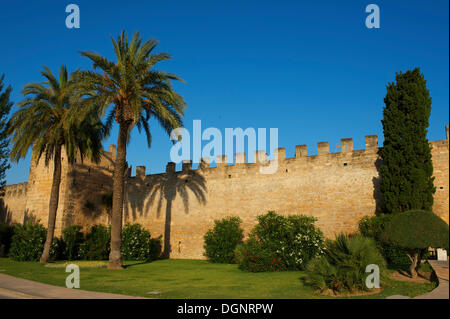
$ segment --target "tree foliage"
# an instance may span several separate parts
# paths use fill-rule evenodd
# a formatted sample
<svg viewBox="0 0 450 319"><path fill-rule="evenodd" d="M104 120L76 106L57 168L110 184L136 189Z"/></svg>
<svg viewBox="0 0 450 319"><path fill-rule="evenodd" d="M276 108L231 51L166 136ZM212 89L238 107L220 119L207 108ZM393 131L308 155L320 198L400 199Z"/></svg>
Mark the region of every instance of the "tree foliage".
<svg viewBox="0 0 450 319"><path fill-rule="evenodd" d="M10 86L4 89L3 79L4 81L4 74L0 78L0 196L3 192L2 191L5 184L6 183L5 178L6 170L10 168L9 161L9 138L7 132L7 118L9 114L11 108L13 104L10 100L10 94L12 90Z"/></svg>
<svg viewBox="0 0 450 319"><path fill-rule="evenodd" d="M380 173L380 190L383 196L383 205L385 213L393 213L402 212L413 209L431 210L433 203L433 195L435 190L430 146L426 136L431 108L431 99L424 77L420 72L420 68L414 70L396 74L396 82L387 84L387 93L384 99L385 105L382 122L384 135L384 141L381 155L383 162Z"/></svg>
<svg viewBox="0 0 450 319"><path fill-rule="evenodd" d="M376 241L377 247L390 266L396 268L401 268L405 266L410 264L410 260L405 249L392 244L381 241L380 237L386 226L389 222L392 217L397 214L382 214L378 216L366 216L360 219L358 226L359 226L359 231L363 236L372 238Z"/></svg>
<svg viewBox="0 0 450 319"><path fill-rule="evenodd" d="M385 242L394 244L400 247L411 250L420 249L426 249L430 247L439 248L444 248L448 249L449 241L449 227L440 217L429 211L413 210L403 213L397 214L391 218L390 222L386 226L381 235L381 239Z"/></svg>
<svg viewBox="0 0 450 319"><path fill-rule="evenodd" d="M103 138L107 135L107 129L100 120L95 108L91 105L85 103L81 104L81 99L75 100L74 95L75 80L72 73L70 77L65 66L61 66L57 78L45 65L42 74L46 80L42 83L32 83L25 85L22 92L25 97L19 104L19 110L13 114L9 123L13 146L11 152L11 157L15 162L26 156L29 149L33 146L33 154L37 163L43 155L46 166L54 157L55 151L63 145L69 162L73 163L78 155L82 158L87 157L96 162L100 161L102 147L101 143Z"/></svg>
<svg viewBox="0 0 450 319"><path fill-rule="evenodd" d="M421 255L424 251L430 247L437 248L446 248L448 251L449 243L449 227L442 219L430 211L413 210L394 215L386 226L381 235L381 240L386 243L402 247L406 250L411 261L410 268L410 273L413 278L417 276L417 269L420 263Z"/></svg>
<svg viewBox="0 0 450 319"><path fill-rule="evenodd" d="M94 70L101 68L101 72L89 71L80 71L75 73L79 95L84 97L86 102L94 101L97 106L104 112L112 105L106 121L111 126L114 119L119 124L128 124L128 131L137 126L138 131L145 130L148 146L150 146L152 139L149 124L149 120L153 118L163 127L168 134L175 128L182 126L181 118L184 113L185 103L182 97L173 89L172 80L184 82L181 78L171 73L153 69L158 62L171 59L168 53L152 53L158 43L154 38L143 43L139 32L135 33L130 41L124 31L115 39L111 39L117 61L111 61L97 53L82 51L82 55L90 59L93 63Z"/></svg>

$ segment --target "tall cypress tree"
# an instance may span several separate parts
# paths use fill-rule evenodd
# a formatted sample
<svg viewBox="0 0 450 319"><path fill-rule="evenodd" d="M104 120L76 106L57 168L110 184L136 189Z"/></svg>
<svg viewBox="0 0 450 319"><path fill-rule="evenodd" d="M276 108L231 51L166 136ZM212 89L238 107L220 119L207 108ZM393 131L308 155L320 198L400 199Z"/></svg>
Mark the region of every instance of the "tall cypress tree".
<svg viewBox="0 0 450 319"><path fill-rule="evenodd" d="M0 195L4 194L3 193L3 188L6 182L5 179L6 170L10 167L9 162L9 140L8 136L6 132L7 120L12 104L9 99L11 91L11 87L9 86L3 91L4 86L3 84L4 74L0 78Z"/></svg>
<svg viewBox="0 0 450 319"><path fill-rule="evenodd" d="M431 98L426 87L426 81L418 68L402 73L396 73L396 83L388 83L382 122L384 135L384 141L381 155L383 162L380 172L380 190L383 196L385 213L395 213L415 209L431 210L433 203L433 195L435 191L431 153L431 148L426 136L431 108Z"/></svg>

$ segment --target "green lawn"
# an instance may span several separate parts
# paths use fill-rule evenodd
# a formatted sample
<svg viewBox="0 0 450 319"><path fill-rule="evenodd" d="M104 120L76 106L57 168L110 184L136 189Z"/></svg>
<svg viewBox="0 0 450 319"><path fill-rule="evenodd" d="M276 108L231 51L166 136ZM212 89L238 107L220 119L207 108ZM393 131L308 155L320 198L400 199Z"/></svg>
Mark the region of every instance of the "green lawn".
<svg viewBox="0 0 450 319"><path fill-rule="evenodd" d="M249 273L239 270L236 265L220 264L212 264L202 260L173 260L161 260L149 263L125 262L126 270L109 270L102 268L80 268L80 281L81 289L87 290L157 298L258 298L328 298L314 292L311 288L303 285L299 278L303 272L298 271L266 273ZM35 262L16 262L6 258L0 258L0 273L6 274L58 286L65 286L65 278L69 274L65 272L65 268L50 268ZM425 293L433 289L433 283L419 284L394 281L389 280L386 284L381 294L367 295L362 298L383 298L396 294L406 295L411 297ZM152 295L147 293L157 290L160 294Z"/></svg>

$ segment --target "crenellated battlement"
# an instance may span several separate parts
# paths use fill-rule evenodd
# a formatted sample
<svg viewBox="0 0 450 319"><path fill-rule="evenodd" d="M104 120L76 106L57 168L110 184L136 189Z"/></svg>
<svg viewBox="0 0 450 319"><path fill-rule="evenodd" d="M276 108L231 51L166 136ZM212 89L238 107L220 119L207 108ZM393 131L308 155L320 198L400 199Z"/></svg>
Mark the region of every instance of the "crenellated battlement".
<svg viewBox="0 0 450 319"><path fill-rule="evenodd" d="M377 158L379 149L377 135L365 135L365 149L353 150L353 138L342 138L338 146L339 150L335 152L330 152L330 146L329 142L317 142L317 155L308 155L308 150L307 145L296 145L294 158L286 157L286 149L281 147L274 149L274 160L266 160L267 155L265 150L258 150L254 152L254 161L247 161L245 153L234 153L234 163L228 163L228 159L227 155L218 155L213 165L210 158L201 158L198 166L195 170L199 170L209 175L211 175L224 169L229 171L235 168L242 172L242 168L247 169L249 173L257 173L259 165L269 165L276 160L279 167L283 167L287 165L291 166L297 163L319 165L341 165L348 166L351 164L362 164L367 160L372 161ZM447 136L447 140L431 141L430 143L433 149L448 149L448 125L446 128ZM131 170L128 171L128 178L148 176L161 174L145 174L146 170L146 166L136 166L136 176L131 176ZM183 160L180 173L192 170L192 160ZM177 173L175 163L169 162L166 167L166 173ZM115 145L109 145L109 153L115 150ZM224 175L220 173L219 176Z"/></svg>
<svg viewBox="0 0 450 319"><path fill-rule="evenodd" d="M274 150L274 160L266 160L266 150L255 150L253 162L246 161L246 153L234 153L234 163L228 163L227 155L220 155L216 157L215 164L211 164L211 158L201 158L200 162L196 170L200 170L207 171L211 174L214 170L227 169L229 170L235 167L242 168L251 168L253 172L259 165L269 165L274 161L278 161L279 164L286 162L296 161L311 162L315 161L318 157L325 159L329 159L334 162L333 158L345 157L346 158L359 157L363 154L370 154L371 157L378 152L378 139L377 135L367 135L365 139L366 148L361 150L353 150L353 138L345 138L341 139L340 150L336 152L330 152L329 142L317 142L317 155L308 155L307 145L295 145L295 154L293 158L286 157L286 150L283 146ZM184 160L182 164L182 168L180 172L186 171L192 169L192 160ZM146 166L136 166L136 176L145 176ZM166 172L176 172L175 163L169 162L166 167ZM436 141L441 145L448 145L448 140ZM114 145L110 145L110 148L116 149ZM134 177L129 174L128 177ZM434 144L437 142L430 142Z"/></svg>
<svg viewBox="0 0 450 319"><path fill-rule="evenodd" d="M4 190L5 196L14 197L21 197L26 196L27 192L28 182L22 182L24 183L20 183L8 185L4 186Z"/></svg>

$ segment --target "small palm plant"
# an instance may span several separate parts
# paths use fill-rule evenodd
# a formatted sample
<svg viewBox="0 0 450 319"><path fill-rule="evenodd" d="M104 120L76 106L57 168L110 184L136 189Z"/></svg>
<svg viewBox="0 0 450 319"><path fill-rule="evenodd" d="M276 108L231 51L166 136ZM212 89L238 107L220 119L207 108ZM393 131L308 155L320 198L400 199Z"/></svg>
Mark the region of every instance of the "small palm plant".
<svg viewBox="0 0 450 319"><path fill-rule="evenodd" d="M32 83L25 85L22 92L25 97L19 104L19 109L12 116L9 122L9 133L12 137L11 159L16 162L25 157L31 146L33 150L33 158L38 162L44 155L46 167L53 160L53 178L49 203L48 222L48 230L43 252L39 262L43 263L48 262L50 249L53 240L58 203L62 169L61 160L63 150L65 150L69 164L74 163L78 155L81 159L87 157L96 163L100 161L102 146L101 142L108 132L107 127L102 124L100 117L93 105L85 105L81 108L80 100L74 99L75 89L73 75L69 77L66 67L61 65L58 80L46 66L41 74L47 79L42 83Z"/></svg>
<svg viewBox="0 0 450 319"><path fill-rule="evenodd" d="M116 57L115 62L92 52L80 52L83 56L88 57L93 63L94 71L89 71L78 72L77 79L79 86L79 95L84 97L90 105L92 100L103 112L111 105L113 106L108 116L107 124L111 126L113 119L119 126L117 149L113 177L113 196L111 216L111 250L108 268L113 269L122 269L121 250L121 242L124 184L124 176L126 168L126 152L131 130L136 126L140 132L144 128L149 148L152 142L148 120L152 118L156 119L168 134L175 128L182 126L182 118L185 107L185 103L182 97L172 88L171 80L183 81L177 76L170 73L160 71L153 69L156 63L170 58L169 54L165 53L152 54L157 44L156 40L151 39L143 43L138 31L129 42L124 30L116 40L111 39ZM95 69L101 69L101 72L95 72Z"/></svg>
<svg viewBox="0 0 450 319"><path fill-rule="evenodd" d="M302 279L304 283L317 289L322 292L329 291L335 294L344 292L367 291L368 289L365 282L367 276L366 269L367 265L377 265L380 272L380 279L384 279L386 275L386 263L379 251L377 250L376 245L373 239L364 237L359 235L351 236L341 234L336 237L335 241L328 240L326 244L325 254L310 261L306 268L306 272Z"/></svg>

